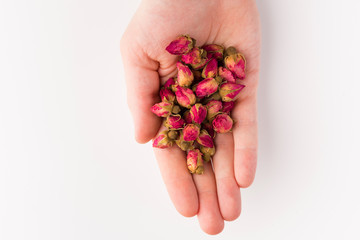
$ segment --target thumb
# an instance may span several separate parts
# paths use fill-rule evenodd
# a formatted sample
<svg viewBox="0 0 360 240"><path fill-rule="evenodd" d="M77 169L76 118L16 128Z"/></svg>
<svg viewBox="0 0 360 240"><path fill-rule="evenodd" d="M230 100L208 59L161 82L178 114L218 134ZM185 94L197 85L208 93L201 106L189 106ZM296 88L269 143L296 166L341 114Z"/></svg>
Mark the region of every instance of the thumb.
<svg viewBox="0 0 360 240"><path fill-rule="evenodd" d="M133 117L135 128L135 140L140 143L145 143L152 139L156 134L161 124L161 119L159 118L151 112L151 108L155 103L161 101L158 95L160 84L158 72L158 63L150 58L144 53L139 52L141 48L134 48L133 43L129 43L125 40L122 39L121 44L121 52L125 73L127 92L127 102Z"/></svg>

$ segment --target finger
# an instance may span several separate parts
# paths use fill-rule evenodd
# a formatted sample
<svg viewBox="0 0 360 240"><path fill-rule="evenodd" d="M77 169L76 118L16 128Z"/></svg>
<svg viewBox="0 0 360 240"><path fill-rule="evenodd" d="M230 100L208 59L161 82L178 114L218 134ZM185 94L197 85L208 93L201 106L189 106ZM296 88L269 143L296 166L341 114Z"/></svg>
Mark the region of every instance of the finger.
<svg viewBox="0 0 360 240"><path fill-rule="evenodd" d="M254 180L256 168L257 160L257 129L256 98L247 98L238 102L235 107L233 111L234 124L233 131L235 147L234 163L235 173L235 177L237 182L239 186L244 188L250 186Z"/></svg>
<svg viewBox="0 0 360 240"><path fill-rule="evenodd" d="M127 99L129 107L133 117L135 129L135 139L140 143L145 143L154 137L158 130L162 120L151 112L151 108L155 103L160 101L158 94L160 85L159 76L157 70L158 64L147 57L145 54L141 53L138 47L136 55L133 50L135 47L133 46L125 40L122 40L121 47L122 56L126 80L127 90Z"/></svg>
<svg viewBox="0 0 360 240"><path fill-rule="evenodd" d="M215 174L217 190L219 204L221 213L224 219L225 220L230 221L234 220L239 217L241 210L241 203L240 190L235 179L234 172L234 144L233 137L232 133L226 133L222 134L218 134L215 139L216 149L216 153L213 158L214 174Z"/></svg>
<svg viewBox="0 0 360 240"><path fill-rule="evenodd" d="M191 217L197 214L198 210L198 197L195 185L191 175L187 169L186 158L185 154L178 146L174 146L170 148L162 149L154 148L154 152L158 163L163 180L165 184L170 197L175 207L179 213L186 217Z"/></svg>
<svg viewBox="0 0 360 240"><path fill-rule="evenodd" d="M210 163L204 163L204 174L200 175L193 174L193 178L197 189L199 200L199 206L198 219L200 226L205 233L213 235L220 233L224 227L224 221L221 215L217 198L216 185L214 175Z"/></svg>

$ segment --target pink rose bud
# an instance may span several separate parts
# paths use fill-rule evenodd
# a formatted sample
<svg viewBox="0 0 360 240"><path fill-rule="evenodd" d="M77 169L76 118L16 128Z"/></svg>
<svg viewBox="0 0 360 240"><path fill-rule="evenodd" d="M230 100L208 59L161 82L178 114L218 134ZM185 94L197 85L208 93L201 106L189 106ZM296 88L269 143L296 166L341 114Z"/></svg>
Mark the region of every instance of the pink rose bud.
<svg viewBox="0 0 360 240"><path fill-rule="evenodd" d="M172 115L168 116L164 124L167 128L172 129L178 129L183 128L184 124L185 126L185 121L182 119L180 115Z"/></svg>
<svg viewBox="0 0 360 240"><path fill-rule="evenodd" d="M217 72L218 64L216 59L211 59L204 68L202 72L202 77L205 78L212 78L216 76L217 74Z"/></svg>
<svg viewBox="0 0 360 240"><path fill-rule="evenodd" d="M216 116L212 123L214 130L219 133L224 133L228 132L232 129L233 123L233 121L229 115L225 114L220 114Z"/></svg>
<svg viewBox="0 0 360 240"><path fill-rule="evenodd" d="M228 82L223 84L222 84L219 89L219 93L222 98L222 101L227 102L231 101L235 101L239 96L240 91L245 87L245 85L233 83Z"/></svg>
<svg viewBox="0 0 360 240"><path fill-rule="evenodd" d="M237 54L228 55L230 56L225 57L224 62L225 66L238 78L240 79L244 79L245 77L246 60L245 59L243 55L239 53L235 53Z"/></svg>
<svg viewBox="0 0 360 240"><path fill-rule="evenodd" d="M187 157L187 165L190 172L191 173L199 174L203 174L204 169L203 164L202 154L198 149L194 149L189 151Z"/></svg>
<svg viewBox="0 0 360 240"><path fill-rule="evenodd" d="M215 58L219 60L222 60L223 57L224 47L220 45L214 44L210 44L202 47L208 54L207 53L208 58Z"/></svg>
<svg viewBox="0 0 360 240"><path fill-rule="evenodd" d="M185 141L183 137L184 137L182 130L180 133L180 137L174 142L178 145L178 147L184 151L190 150L194 149L194 144L193 146L194 141Z"/></svg>
<svg viewBox="0 0 360 240"><path fill-rule="evenodd" d="M223 107L221 111L225 113L230 114L230 113L234 107L235 106L235 102L231 101L229 102L225 102L223 103Z"/></svg>
<svg viewBox="0 0 360 240"><path fill-rule="evenodd" d="M207 114L207 110L202 104L198 103L197 102L190 110L190 114L191 118L194 123L201 124L205 119Z"/></svg>
<svg viewBox="0 0 360 240"><path fill-rule="evenodd" d="M175 100L175 95L170 89L166 88L162 88L160 91L160 97L163 102L174 102Z"/></svg>
<svg viewBox="0 0 360 240"><path fill-rule="evenodd" d="M191 64L191 66L194 70L198 70L203 68L208 63L210 59L209 59L205 57L204 59L204 56L201 60L201 62L196 64Z"/></svg>
<svg viewBox="0 0 360 240"><path fill-rule="evenodd" d="M216 92L218 88L218 84L216 80L213 78L207 78L203 80L197 85L196 90L195 92L197 97L202 98L210 95Z"/></svg>
<svg viewBox="0 0 360 240"><path fill-rule="evenodd" d="M177 102L183 107L187 108L191 108L192 105L195 104L196 100L196 96L195 95L191 89L185 88L180 86L176 86L175 88L176 92L175 93Z"/></svg>
<svg viewBox="0 0 360 240"><path fill-rule="evenodd" d="M167 131L162 131L153 141L153 147L158 148L164 149L165 148L171 147L173 143L173 141L171 141L167 135Z"/></svg>
<svg viewBox="0 0 360 240"><path fill-rule="evenodd" d="M219 67L218 72L219 72L219 76L223 78L223 80L227 81L228 82L236 83L236 80L231 71L225 68L221 67Z"/></svg>
<svg viewBox="0 0 360 240"><path fill-rule="evenodd" d="M178 74L177 75L177 81L179 85L183 87L187 87L191 85L194 79L194 76L192 72L189 67L188 67L180 62L178 62L177 65Z"/></svg>
<svg viewBox="0 0 360 240"><path fill-rule="evenodd" d="M209 148L208 147L200 146L200 150L202 154L203 152L203 157L204 161L208 162L215 153L215 147Z"/></svg>
<svg viewBox="0 0 360 240"><path fill-rule="evenodd" d="M190 110L189 110L185 112L184 111L183 118L187 124L193 123L192 122L192 118L190 112Z"/></svg>
<svg viewBox="0 0 360 240"><path fill-rule="evenodd" d="M197 139L199 135L200 131L199 127L194 124L187 124L183 130L184 138L185 141L193 141Z"/></svg>
<svg viewBox="0 0 360 240"><path fill-rule="evenodd" d="M214 146L213 139L206 130L202 129L200 133L198 138L195 140L201 145L209 148L213 148Z"/></svg>
<svg viewBox="0 0 360 240"><path fill-rule="evenodd" d="M171 86L175 84L175 79L174 78L170 78L165 82L164 87L167 88L171 88Z"/></svg>
<svg viewBox="0 0 360 240"><path fill-rule="evenodd" d="M216 137L215 136L215 132L211 123L210 122L206 122L202 124L202 128L207 131L212 138Z"/></svg>
<svg viewBox="0 0 360 240"><path fill-rule="evenodd" d="M199 47L194 47L192 50L185 54L181 56L181 60L186 64L195 64L193 65L200 64L202 62L202 58L203 50L198 48Z"/></svg>
<svg viewBox="0 0 360 240"><path fill-rule="evenodd" d="M173 103L169 102L161 102L156 104L151 107L151 111L155 114L160 117L166 117L170 115L173 105Z"/></svg>
<svg viewBox="0 0 360 240"><path fill-rule="evenodd" d="M171 42L166 48L167 51L171 54L175 55L179 55L184 54L188 52L192 49L195 44L193 39L186 35L181 35L183 36L180 36Z"/></svg>
<svg viewBox="0 0 360 240"><path fill-rule="evenodd" d="M207 112L207 119L210 120L214 118L219 112L223 107L223 105L221 101L215 100L211 100L206 104Z"/></svg>

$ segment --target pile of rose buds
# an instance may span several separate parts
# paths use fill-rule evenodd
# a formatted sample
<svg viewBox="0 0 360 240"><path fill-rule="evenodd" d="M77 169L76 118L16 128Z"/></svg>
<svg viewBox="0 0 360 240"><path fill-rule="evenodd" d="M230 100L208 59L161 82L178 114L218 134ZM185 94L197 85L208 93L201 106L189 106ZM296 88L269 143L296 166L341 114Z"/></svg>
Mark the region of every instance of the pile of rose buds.
<svg viewBox="0 0 360 240"><path fill-rule="evenodd" d="M234 102L239 96L240 91L246 86L237 83L237 79L245 79L245 74L246 60L242 54L237 52L234 47L224 48L223 46L215 44L210 44L199 47L195 47L195 40L186 35L182 35L170 43L165 49L171 54L181 56L181 61L177 62L177 76L168 79L160 91L161 102L154 105L151 109L153 113L160 117L165 118L164 124L168 129L160 133L153 141L153 147L160 148L166 148L171 147L174 143L181 149L187 153L187 164L188 168L191 173L202 174L204 170L204 161L210 161L215 153L214 139L217 133L225 133L231 131L233 125L233 121L230 115L235 103Z"/></svg>

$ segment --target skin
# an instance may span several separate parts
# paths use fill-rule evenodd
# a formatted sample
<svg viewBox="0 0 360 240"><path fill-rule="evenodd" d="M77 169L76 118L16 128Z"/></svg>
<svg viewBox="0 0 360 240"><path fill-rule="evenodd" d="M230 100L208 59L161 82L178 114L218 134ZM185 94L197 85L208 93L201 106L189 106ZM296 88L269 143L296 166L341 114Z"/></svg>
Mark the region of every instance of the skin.
<svg viewBox="0 0 360 240"><path fill-rule="evenodd" d="M197 46L209 43L215 43L227 46L233 46L245 56L247 60L246 78L240 82L246 85L240 96L232 113L235 124L232 133L218 134L215 141L217 151L213 159L213 168L209 162L204 164L205 170L203 175L191 175L187 169L185 153L176 146L165 149L154 149L161 173L171 199L178 212L184 216L189 217L197 215L200 226L205 233L212 234L218 234L224 229L224 221L232 221L239 217L241 210L240 188L245 188L250 186L254 179L257 159L257 123L256 96L259 73L260 51L260 27L258 11L254 0L186 0L182 1L168 0L144 0L131 21L121 41L121 50L127 83L127 98L129 107L133 116L135 128L135 138L140 143L148 142L164 129L159 118L150 111L151 106L160 101L158 94L161 85L170 77L175 76L178 57L170 54L165 50L166 46L180 34L188 34L197 40Z"/></svg>

